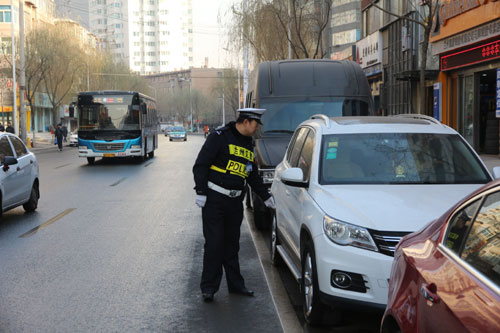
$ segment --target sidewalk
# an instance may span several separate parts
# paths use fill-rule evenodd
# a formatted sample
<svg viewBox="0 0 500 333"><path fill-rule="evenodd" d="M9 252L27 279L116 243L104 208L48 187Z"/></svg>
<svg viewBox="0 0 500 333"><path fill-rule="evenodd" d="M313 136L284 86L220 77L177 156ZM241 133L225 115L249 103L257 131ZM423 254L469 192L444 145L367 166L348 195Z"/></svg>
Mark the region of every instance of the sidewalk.
<svg viewBox="0 0 500 333"><path fill-rule="evenodd" d="M35 133L35 146L33 147L28 147L30 151L31 151L36 154L36 153L48 151L55 151L58 149L58 145L54 145L54 139L53 135L49 132L43 132L41 133ZM65 147L69 146L69 142L65 142L64 144L63 142L63 147ZM28 136L31 141L33 137L31 132Z"/></svg>

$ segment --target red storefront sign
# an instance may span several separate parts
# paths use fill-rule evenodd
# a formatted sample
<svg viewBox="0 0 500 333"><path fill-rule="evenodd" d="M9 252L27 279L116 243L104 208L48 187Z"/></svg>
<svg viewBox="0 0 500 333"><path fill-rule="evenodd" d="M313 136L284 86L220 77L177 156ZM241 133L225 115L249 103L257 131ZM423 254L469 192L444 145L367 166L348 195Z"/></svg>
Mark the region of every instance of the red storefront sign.
<svg viewBox="0 0 500 333"><path fill-rule="evenodd" d="M500 39L496 39L495 41L482 43L472 47L455 52L447 55L441 56L440 61L440 67L441 71L445 71L467 66L475 64L500 58Z"/></svg>

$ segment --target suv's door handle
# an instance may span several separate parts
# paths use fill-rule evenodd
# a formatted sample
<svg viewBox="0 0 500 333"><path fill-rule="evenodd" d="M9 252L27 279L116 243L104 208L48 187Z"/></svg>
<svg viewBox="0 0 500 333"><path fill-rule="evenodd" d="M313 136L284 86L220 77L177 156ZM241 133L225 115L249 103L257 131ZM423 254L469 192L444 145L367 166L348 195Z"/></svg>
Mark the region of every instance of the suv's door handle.
<svg viewBox="0 0 500 333"><path fill-rule="evenodd" d="M439 297L436 293L430 291L430 288L435 289L435 285L433 284L430 285L422 284L420 290L421 293L424 298L429 301L433 303L437 303L438 302L440 298Z"/></svg>
<svg viewBox="0 0 500 333"><path fill-rule="evenodd" d="M34 163L33 160L30 160L30 164L33 164Z"/></svg>
<svg viewBox="0 0 500 333"><path fill-rule="evenodd" d="M20 167L16 167L18 168L15 170L20 171L21 170Z"/></svg>

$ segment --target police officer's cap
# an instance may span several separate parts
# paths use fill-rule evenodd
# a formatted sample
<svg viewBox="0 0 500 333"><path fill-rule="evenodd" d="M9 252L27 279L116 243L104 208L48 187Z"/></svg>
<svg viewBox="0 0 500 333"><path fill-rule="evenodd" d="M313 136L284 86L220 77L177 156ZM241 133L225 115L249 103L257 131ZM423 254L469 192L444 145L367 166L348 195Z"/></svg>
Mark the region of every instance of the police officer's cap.
<svg viewBox="0 0 500 333"><path fill-rule="evenodd" d="M263 114L266 110L265 109L249 108L244 108L242 109L238 109L237 111L239 115L240 116L249 119L253 119L257 121L258 123L262 125L261 118Z"/></svg>

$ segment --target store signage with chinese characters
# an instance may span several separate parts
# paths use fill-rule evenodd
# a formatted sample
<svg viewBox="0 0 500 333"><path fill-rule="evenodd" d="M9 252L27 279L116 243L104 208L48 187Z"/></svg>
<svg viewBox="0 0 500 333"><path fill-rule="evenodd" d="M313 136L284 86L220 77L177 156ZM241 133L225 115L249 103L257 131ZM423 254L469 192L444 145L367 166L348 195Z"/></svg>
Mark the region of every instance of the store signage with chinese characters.
<svg viewBox="0 0 500 333"><path fill-rule="evenodd" d="M487 43L482 44L463 50L447 55L441 57L440 61L440 65L441 71L445 71L467 66L491 60L500 58L500 39Z"/></svg>
<svg viewBox="0 0 500 333"><path fill-rule="evenodd" d="M500 35L500 19L471 30L458 34L436 42L432 44L432 54L436 55L451 51L451 50L463 47L474 44L478 42L492 38L496 36Z"/></svg>
<svg viewBox="0 0 500 333"><path fill-rule="evenodd" d="M357 61L363 69L364 68L380 63L382 59L382 40L381 35L378 31L361 40L356 43L356 51Z"/></svg>

